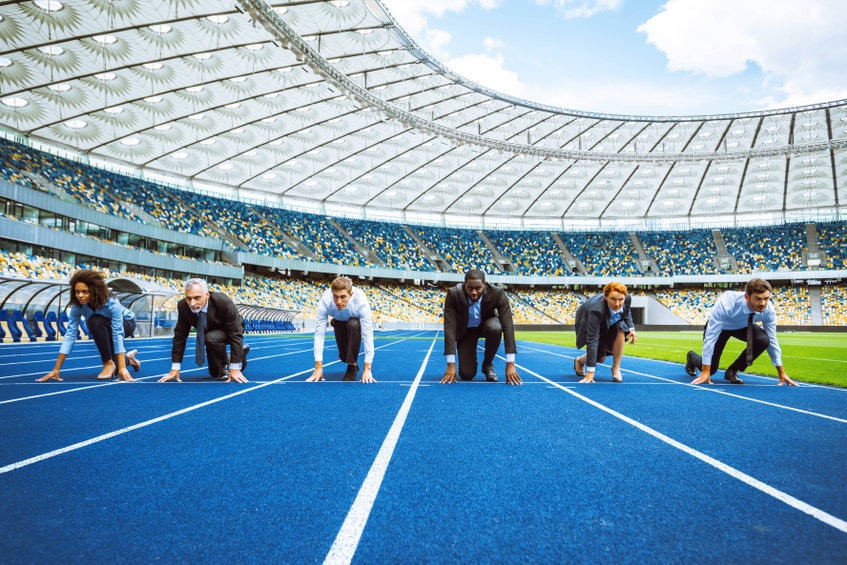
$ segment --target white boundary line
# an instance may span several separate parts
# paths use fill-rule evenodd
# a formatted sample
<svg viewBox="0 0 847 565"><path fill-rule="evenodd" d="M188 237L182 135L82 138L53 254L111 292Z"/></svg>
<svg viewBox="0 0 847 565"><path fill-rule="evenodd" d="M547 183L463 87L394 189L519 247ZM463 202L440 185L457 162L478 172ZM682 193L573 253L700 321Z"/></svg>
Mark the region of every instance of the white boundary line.
<svg viewBox="0 0 847 565"><path fill-rule="evenodd" d="M522 370L538 378L595 407L680 450L749 485L758 490L775 498L780 501L817 519L822 522L847 534L847 522L760 481L726 464L669 437L643 424L609 408L524 367L516 365Z"/></svg>
<svg viewBox="0 0 847 565"><path fill-rule="evenodd" d="M71 389L29 396L25 397L21 397L0 401L0 405L22 401L46 397L55 395L71 393L101 387L122 384L124 381L111 381L106 383L80 387ZM255 361L277 357L312 351L312 348L301 350L251 359L249 361ZM159 374L135 379L135 381L139 381L161 377L168 373ZM204 370L206 366L179 371L181 375L185 373ZM25 384L33 384L31 383L22 383Z"/></svg>
<svg viewBox="0 0 847 565"><path fill-rule="evenodd" d="M44 371L39 371L37 372L0 376L0 380L36 375L43 375L47 373ZM65 367L62 371L67 372L94 369L102 369L102 364L98 365L85 367ZM171 359L170 355L166 357L160 357L149 359L139 359L140 361L149 363L169 359ZM269 345L253 348L251 344L251 351L257 351L261 349L276 347L275 345ZM42 363L48 360L40 360L35 363ZM76 361L82 358L74 358ZM157 351L149 352L150 353L157 353ZM189 349L193 350L194 346Z"/></svg>
<svg viewBox="0 0 847 565"><path fill-rule="evenodd" d="M840 418L819 413L765 401L731 393L704 385L693 385L689 383L685 383L637 371L621 368L622 372L630 373L671 383L676 385L690 387L695 389L724 395L766 405L834 421L847 424L847 419ZM549 355L562 357L570 359L574 357L559 353L527 347L525 348L534 351L541 352ZM600 365L608 367L607 363Z"/></svg>
<svg viewBox="0 0 847 565"><path fill-rule="evenodd" d="M394 450L409 412L411 405L437 339L438 333L436 333L428 352L380 449L324 561L324 565L348 565L353 558Z"/></svg>
<svg viewBox="0 0 847 565"><path fill-rule="evenodd" d="M173 412L127 427L92 438L63 448L58 449L8 465L0 468L0 475L32 464L112 438L129 432L138 429L160 422L239 395L256 390L287 379L313 371L313 369L308 369L279 379L248 388Z"/></svg>
<svg viewBox="0 0 847 565"><path fill-rule="evenodd" d="M277 379L239 390L233 393L201 403L155 418L105 434L33 457L4 466L0 468L0 475L74 450L75 450L154 424L216 403L231 398L314 371L314 367ZM382 346L386 347L403 340L399 340ZM334 361L323 365L328 366L341 361Z"/></svg>

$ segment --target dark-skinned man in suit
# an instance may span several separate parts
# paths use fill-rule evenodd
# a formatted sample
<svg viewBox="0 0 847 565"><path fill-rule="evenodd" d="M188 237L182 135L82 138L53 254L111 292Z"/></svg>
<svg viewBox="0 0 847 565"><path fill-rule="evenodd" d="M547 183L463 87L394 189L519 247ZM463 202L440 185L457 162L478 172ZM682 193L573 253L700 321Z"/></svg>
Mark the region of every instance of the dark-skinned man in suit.
<svg viewBox="0 0 847 565"><path fill-rule="evenodd" d="M485 338L485 350L482 369L487 381L494 382L498 380L493 364L502 337L505 337L506 365L506 378L509 385L522 384L514 363L516 348L511 310L507 294L501 289L486 283L484 273L476 268L465 273L465 281L448 290L444 308L444 338L447 367L441 383L454 383L457 375L456 354L458 349L458 375L463 380L472 380L477 373L477 344L480 337Z"/></svg>

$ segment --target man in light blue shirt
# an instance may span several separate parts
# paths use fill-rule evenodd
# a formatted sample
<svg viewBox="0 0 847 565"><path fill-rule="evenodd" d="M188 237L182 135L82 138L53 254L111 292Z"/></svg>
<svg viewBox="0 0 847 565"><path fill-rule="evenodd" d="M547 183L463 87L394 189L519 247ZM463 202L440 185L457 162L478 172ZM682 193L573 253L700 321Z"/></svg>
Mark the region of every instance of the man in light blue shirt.
<svg viewBox="0 0 847 565"><path fill-rule="evenodd" d="M692 384L711 383L711 376L717 372L721 355L726 344L731 336L747 343L747 347L725 371L724 379L733 384L744 384L736 374L743 371L766 349L778 373L781 385L797 386L796 382L788 377L782 365L781 352L776 333L776 320L775 309L770 300L772 287L768 281L759 278L749 280L743 292L727 291L722 294L711 310L704 332L702 357L692 350L687 353L686 372L691 376L695 376L699 367L700 373ZM755 321L761 321L763 327L756 326ZM703 364L703 360L709 360L709 364Z"/></svg>
<svg viewBox="0 0 847 565"><path fill-rule="evenodd" d="M373 327L373 319L368 299L362 290L353 287L351 279L342 276L335 279L324 293L316 308L316 316L314 342L315 370L306 382L323 381L323 354L327 320L332 317L331 324L334 329L339 358L347 367L343 381L356 381L358 372L358 361L360 346L364 345L364 365L361 382L366 383L376 382L372 375L372 365L374 354Z"/></svg>

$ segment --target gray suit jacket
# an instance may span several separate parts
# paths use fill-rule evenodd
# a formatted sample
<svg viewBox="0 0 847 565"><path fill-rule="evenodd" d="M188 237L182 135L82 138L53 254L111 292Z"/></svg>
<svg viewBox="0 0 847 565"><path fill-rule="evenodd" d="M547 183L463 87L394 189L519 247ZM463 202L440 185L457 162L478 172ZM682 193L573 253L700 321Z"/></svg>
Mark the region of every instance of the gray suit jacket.
<svg viewBox="0 0 847 565"><path fill-rule="evenodd" d="M575 328L577 336L576 345L578 349L587 345L586 354L587 354L586 365L592 367L596 366L600 335L608 331L610 327L611 311L605 300L604 294L600 292L586 300L577 310L575 321ZM625 334L634 328L631 313L631 295L627 293L623 306L622 317L619 323L621 329Z"/></svg>

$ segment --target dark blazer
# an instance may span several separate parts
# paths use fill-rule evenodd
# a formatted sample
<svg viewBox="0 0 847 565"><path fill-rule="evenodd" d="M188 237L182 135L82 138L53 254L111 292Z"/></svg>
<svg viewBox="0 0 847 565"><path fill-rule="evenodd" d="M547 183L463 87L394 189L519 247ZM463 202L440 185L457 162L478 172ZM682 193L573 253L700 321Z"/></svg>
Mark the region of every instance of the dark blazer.
<svg viewBox="0 0 847 565"><path fill-rule="evenodd" d="M577 336L576 343L577 349L587 345L586 353L587 355L586 366L596 366L600 335L608 331L610 327L611 311L605 300L604 294L600 292L584 301L578 308L575 319L575 328ZM621 330L626 334L634 327L631 314L631 295L627 294L624 301L620 326Z"/></svg>
<svg viewBox="0 0 847 565"><path fill-rule="evenodd" d="M444 333L445 355L455 354L457 341L463 337L468 327L468 298L464 291L463 284L461 283L449 289L445 301L443 317L444 321ZM481 300L481 321L494 317L498 317L503 330L505 353L516 353L516 345L512 315L507 294L504 290L486 283Z"/></svg>
<svg viewBox="0 0 847 565"><path fill-rule="evenodd" d="M243 360L243 331L245 326L244 322L232 300L224 294L216 292L210 292L206 322L206 331L221 329L225 332L227 342L230 346L230 362L240 364ZM198 316L190 310L187 302L184 298L177 303L178 317L174 330L172 353L172 363L182 363L187 337L191 328L197 326Z"/></svg>

